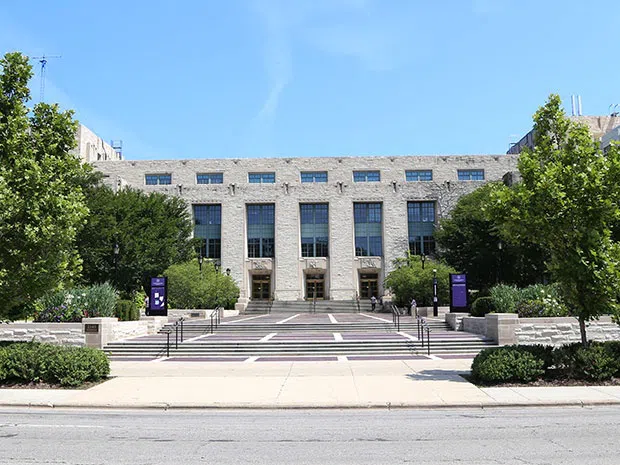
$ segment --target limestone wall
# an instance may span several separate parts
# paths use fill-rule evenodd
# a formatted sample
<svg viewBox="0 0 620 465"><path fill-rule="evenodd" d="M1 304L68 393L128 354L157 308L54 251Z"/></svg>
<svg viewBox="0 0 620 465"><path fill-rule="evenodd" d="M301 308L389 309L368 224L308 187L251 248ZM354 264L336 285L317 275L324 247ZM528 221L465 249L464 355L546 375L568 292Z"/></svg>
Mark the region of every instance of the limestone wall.
<svg viewBox="0 0 620 465"><path fill-rule="evenodd" d="M0 324L0 341L35 341L55 344L75 346L85 346L85 341L81 323L11 323L7 324Z"/></svg>
<svg viewBox="0 0 620 465"><path fill-rule="evenodd" d="M487 336L487 323L485 317L464 317L462 320L462 325L463 331L482 335Z"/></svg>
<svg viewBox="0 0 620 465"><path fill-rule="evenodd" d="M535 344L558 345L581 341L579 326L578 322L576 318L520 318L518 326L515 331L518 344ZM609 316L599 318L600 320L586 323L587 336L589 340L603 341L610 340L620 340L620 325L613 322Z"/></svg>

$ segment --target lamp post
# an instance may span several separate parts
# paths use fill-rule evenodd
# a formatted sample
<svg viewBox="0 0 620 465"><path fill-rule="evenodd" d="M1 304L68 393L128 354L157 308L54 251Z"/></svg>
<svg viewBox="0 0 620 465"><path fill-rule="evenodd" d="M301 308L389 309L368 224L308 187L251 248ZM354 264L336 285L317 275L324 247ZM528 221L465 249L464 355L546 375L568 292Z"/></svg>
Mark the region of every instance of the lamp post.
<svg viewBox="0 0 620 465"><path fill-rule="evenodd" d="M226 275L229 276L230 276L231 272L231 270L232 269L228 268L226 270Z"/></svg>
<svg viewBox="0 0 620 465"><path fill-rule="evenodd" d="M219 263L216 262L215 261L214 266L216 273L219 273L220 272L221 266Z"/></svg>
<svg viewBox="0 0 620 465"><path fill-rule="evenodd" d="M113 250L114 258L114 279L118 287L118 271L117 273L118 265L118 257L120 253L120 248L118 243L115 243Z"/></svg>
<svg viewBox="0 0 620 465"><path fill-rule="evenodd" d="M438 306L437 285L437 270L433 268L433 316L437 317L438 315Z"/></svg>
<svg viewBox="0 0 620 465"><path fill-rule="evenodd" d="M499 250L498 257L497 280L498 285L501 281L501 277L502 255L503 244L501 240L498 243L498 252Z"/></svg>
<svg viewBox="0 0 620 465"><path fill-rule="evenodd" d="M202 269L203 259L204 261L202 254L200 254L198 258L199 270L201 277L202 275Z"/></svg>
<svg viewBox="0 0 620 465"><path fill-rule="evenodd" d="M421 255L422 269L424 270L425 267L426 255L424 254Z"/></svg>

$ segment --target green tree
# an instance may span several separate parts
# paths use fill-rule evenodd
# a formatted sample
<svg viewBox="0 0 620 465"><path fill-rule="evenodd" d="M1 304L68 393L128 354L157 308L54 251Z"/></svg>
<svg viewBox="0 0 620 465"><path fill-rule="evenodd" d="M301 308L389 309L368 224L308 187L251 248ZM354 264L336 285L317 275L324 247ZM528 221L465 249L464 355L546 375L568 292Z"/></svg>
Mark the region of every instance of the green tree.
<svg viewBox="0 0 620 465"><path fill-rule="evenodd" d="M620 218L620 182L620 153L615 146L605 156L601 151L599 145L593 141L587 127L571 121L562 110L559 96L551 95L547 103L537 111L534 117L535 148L521 154L518 165L523 181L514 188L499 191L495 197L496 212L505 220L504 231L511 237L530 240L550 252L550 269L555 279L562 287L564 298L571 312L579 321L582 343L587 346L586 322L606 313L616 313L620 283L620 246L612 238L612 228Z"/></svg>
<svg viewBox="0 0 620 465"><path fill-rule="evenodd" d="M191 239L192 225L186 202L181 199L157 193L148 194L134 189L124 189L114 193L108 186L99 185L86 190L87 203L90 210L88 221L78 237L78 249L83 261L83 271L82 278L85 283L101 283L109 281L128 298L136 292L147 287L149 278L160 275L172 264L189 260L194 254L193 242ZM115 254L115 245L118 245L118 254Z"/></svg>
<svg viewBox="0 0 620 465"><path fill-rule="evenodd" d="M191 309L210 309L220 306L227 308L233 308L239 296L239 288L232 278L216 271L214 265L208 262L203 264L202 273L196 259L188 262L172 265L164 273L168 278L168 284L169 304L170 308Z"/></svg>
<svg viewBox="0 0 620 465"><path fill-rule="evenodd" d="M409 306L414 297L418 306L433 306L433 270L437 270L438 290L438 297L439 305L444 306L449 304L449 274L458 272L453 268L440 262L427 259L423 268L422 262L419 256L409 255L408 257L395 260L397 268L390 272L384 282L385 287L390 288L394 296L394 303L399 306Z"/></svg>
<svg viewBox="0 0 620 465"><path fill-rule="evenodd" d="M0 296L0 317L19 318L38 297L61 283L72 279L80 271L80 260L75 248L75 239L88 213L81 186L89 176L89 168L82 165L77 157L70 153L75 144L76 123L72 111L60 111L57 105L37 104L31 112L26 105L31 96L27 86L33 72L27 57L19 53L7 53L0 61L0 195Z"/></svg>
<svg viewBox="0 0 620 465"><path fill-rule="evenodd" d="M541 281L545 270L545 261L548 257L541 247L525 242L521 244L514 244L504 237L500 237L500 222L495 218L489 208L493 193L505 187L500 183L488 183L459 199L449 218L443 218L434 234L440 251L438 256L452 266L468 274L469 288L485 291L498 282L513 284L523 287Z"/></svg>

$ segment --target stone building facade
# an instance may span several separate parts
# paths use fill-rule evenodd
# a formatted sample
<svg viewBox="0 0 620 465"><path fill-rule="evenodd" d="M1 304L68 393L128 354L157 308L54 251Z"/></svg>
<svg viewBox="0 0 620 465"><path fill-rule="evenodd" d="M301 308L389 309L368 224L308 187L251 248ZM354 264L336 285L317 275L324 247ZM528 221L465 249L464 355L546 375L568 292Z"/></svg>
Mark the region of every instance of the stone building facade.
<svg viewBox="0 0 620 465"><path fill-rule="evenodd" d="M148 192L158 192L181 197L188 202L196 225L195 236L205 237L205 246L200 254L215 261L238 282L241 290L240 304L244 305L251 299L270 299L292 301L316 298L346 300L383 295L383 279L393 268L395 259L406 255L408 249L415 253L433 254L434 246L432 232L439 219L449 213L460 196L470 192L486 182L500 180L505 174L516 170L517 156L505 155L453 156L404 156L244 159L205 159L154 161L131 160L95 162L95 167L103 173L107 183L117 189L129 186Z"/></svg>
<svg viewBox="0 0 620 465"><path fill-rule="evenodd" d="M109 144L87 127L81 124L80 124L76 132L76 146L72 153L76 154L83 162L108 161L119 160L122 158L118 152Z"/></svg>

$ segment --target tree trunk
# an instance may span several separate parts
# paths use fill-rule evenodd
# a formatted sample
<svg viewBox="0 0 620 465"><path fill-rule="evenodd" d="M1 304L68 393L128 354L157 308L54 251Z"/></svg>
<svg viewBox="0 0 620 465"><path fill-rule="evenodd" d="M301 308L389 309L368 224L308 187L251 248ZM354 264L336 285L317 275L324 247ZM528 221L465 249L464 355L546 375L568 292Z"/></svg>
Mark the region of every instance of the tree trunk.
<svg viewBox="0 0 620 465"><path fill-rule="evenodd" d="M587 338L586 333L585 320L580 315L579 320L579 326L581 338L581 341L584 347L587 347Z"/></svg>

